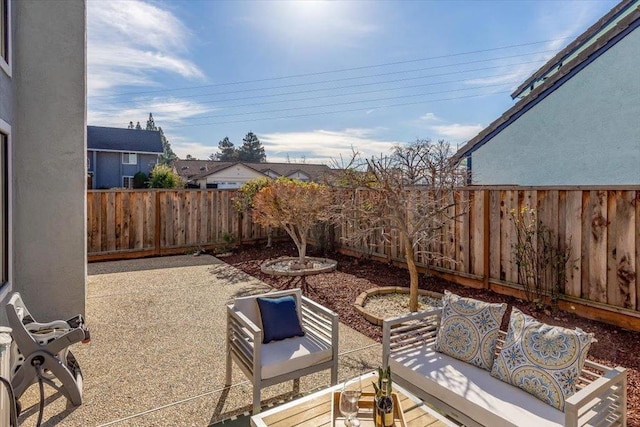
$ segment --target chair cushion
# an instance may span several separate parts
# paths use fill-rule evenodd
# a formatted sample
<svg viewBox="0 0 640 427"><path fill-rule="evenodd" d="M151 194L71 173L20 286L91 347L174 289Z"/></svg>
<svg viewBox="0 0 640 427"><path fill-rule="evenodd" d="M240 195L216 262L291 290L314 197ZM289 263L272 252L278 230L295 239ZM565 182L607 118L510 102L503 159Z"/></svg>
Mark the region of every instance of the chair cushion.
<svg viewBox="0 0 640 427"><path fill-rule="evenodd" d="M445 290L443 301L442 317L435 344L435 350L484 369L490 371L493 364L497 339L503 316L507 308L507 304L496 304L488 303L469 298L461 297Z"/></svg>
<svg viewBox="0 0 640 427"><path fill-rule="evenodd" d="M418 396L428 400L432 396L461 412L482 425L508 427L539 427L564 426L564 414L558 410L547 405L526 392L492 377L489 372L436 351L429 346L425 345L393 353L388 360L396 382L401 378L414 385L424 394Z"/></svg>
<svg viewBox="0 0 640 427"><path fill-rule="evenodd" d="M564 410L565 400L576 392L576 383L581 372L594 335L576 328L575 330L544 324L514 308L511 315L508 332L501 352L496 358L491 375L501 380L514 385L530 393L550 405L562 411Z"/></svg>
<svg viewBox="0 0 640 427"><path fill-rule="evenodd" d="M293 296L284 296L276 298L257 297L257 301L259 308L261 319L263 334L263 343L268 343L275 340L282 340L288 338L304 335L299 318L295 300Z"/></svg>
<svg viewBox="0 0 640 427"><path fill-rule="evenodd" d="M304 336L275 341L262 345L261 360L261 371L263 379L271 378L325 362L332 360L332 349L330 345L322 340L316 338L310 333Z"/></svg>

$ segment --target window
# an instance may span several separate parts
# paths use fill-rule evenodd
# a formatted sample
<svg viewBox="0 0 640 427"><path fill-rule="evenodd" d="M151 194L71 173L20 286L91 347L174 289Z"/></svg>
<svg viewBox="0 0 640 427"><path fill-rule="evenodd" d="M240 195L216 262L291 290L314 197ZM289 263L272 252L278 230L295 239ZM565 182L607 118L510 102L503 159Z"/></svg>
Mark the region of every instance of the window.
<svg viewBox="0 0 640 427"><path fill-rule="evenodd" d="M132 189L133 187L133 176L123 176L122 179L123 187L128 189Z"/></svg>
<svg viewBox="0 0 640 427"><path fill-rule="evenodd" d="M11 75L10 60L10 0L0 0L0 68L4 70L6 74Z"/></svg>
<svg viewBox="0 0 640 427"><path fill-rule="evenodd" d="M134 165L137 164L137 154L135 153L123 153L122 156L122 164Z"/></svg>
<svg viewBox="0 0 640 427"><path fill-rule="evenodd" d="M9 175L8 171L9 165L9 139L8 134L0 133L0 282L2 286L9 281L9 229Z"/></svg>

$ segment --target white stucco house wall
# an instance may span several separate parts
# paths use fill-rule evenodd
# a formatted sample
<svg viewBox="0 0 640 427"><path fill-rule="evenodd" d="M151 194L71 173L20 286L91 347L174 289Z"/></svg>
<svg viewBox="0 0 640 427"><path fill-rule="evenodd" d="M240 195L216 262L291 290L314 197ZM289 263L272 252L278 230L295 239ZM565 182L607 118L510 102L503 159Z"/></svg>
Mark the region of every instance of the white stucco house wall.
<svg viewBox="0 0 640 427"><path fill-rule="evenodd" d="M86 6L84 0L27 1L13 0L0 0L2 24L0 28L0 108L0 256L0 323L6 325L5 305L10 294L17 290L34 316L41 320L67 318L85 311L86 279L86 41Z"/></svg>
<svg viewBox="0 0 640 427"><path fill-rule="evenodd" d="M520 99L517 103L456 153L456 159L466 162L471 171L471 183L485 185L636 185L640 183L640 0L624 0L537 71L511 95Z"/></svg>

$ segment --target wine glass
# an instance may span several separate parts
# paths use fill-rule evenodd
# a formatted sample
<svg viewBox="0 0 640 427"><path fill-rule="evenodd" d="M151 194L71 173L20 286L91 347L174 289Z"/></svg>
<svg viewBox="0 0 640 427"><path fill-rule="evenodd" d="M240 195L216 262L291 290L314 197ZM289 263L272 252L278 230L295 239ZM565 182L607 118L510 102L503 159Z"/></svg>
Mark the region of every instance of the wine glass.
<svg viewBox="0 0 640 427"><path fill-rule="evenodd" d="M358 407L358 403L362 393L362 389L360 375L354 379L345 382L340 395L340 412L345 418L345 426L350 427L359 427L361 422L357 419Z"/></svg>

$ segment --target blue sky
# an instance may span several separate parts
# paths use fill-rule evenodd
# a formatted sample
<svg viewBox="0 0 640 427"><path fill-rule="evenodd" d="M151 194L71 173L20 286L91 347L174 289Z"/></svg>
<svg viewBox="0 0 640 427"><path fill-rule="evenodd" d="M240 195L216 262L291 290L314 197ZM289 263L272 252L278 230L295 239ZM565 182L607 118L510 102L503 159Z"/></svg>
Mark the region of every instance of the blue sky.
<svg viewBox="0 0 640 427"><path fill-rule="evenodd" d="M203 159L215 152L219 141L226 136L238 147L249 130L257 134L265 147L268 161L326 163L350 155L352 147L367 156L387 153L391 144L408 142L418 138L445 139L455 147L463 144L515 103L509 95L514 88L615 5L615 1L319 1L274 2L262 1L106 1L88 0L88 125L126 127L129 121L145 123L150 111L165 133L178 157L190 155Z"/></svg>

